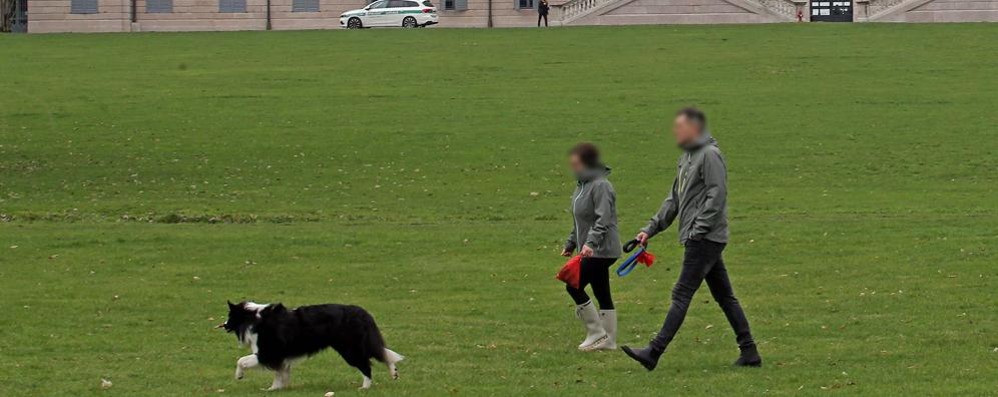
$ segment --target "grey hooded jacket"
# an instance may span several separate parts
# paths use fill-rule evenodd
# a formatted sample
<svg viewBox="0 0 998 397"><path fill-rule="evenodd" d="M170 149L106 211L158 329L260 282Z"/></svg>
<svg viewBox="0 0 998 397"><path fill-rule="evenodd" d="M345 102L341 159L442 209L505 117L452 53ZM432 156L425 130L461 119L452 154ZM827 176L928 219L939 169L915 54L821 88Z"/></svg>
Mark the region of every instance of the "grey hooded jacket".
<svg viewBox="0 0 998 397"><path fill-rule="evenodd" d="M685 245L688 240L696 241L704 239L719 243L728 243L728 226L726 202L726 164L715 139L708 132L704 132L700 139L694 144L684 148L684 152L678 161L677 174L668 197L663 203L658 213L653 216L647 226L641 230L651 237L668 228L678 215L679 219L679 242Z"/></svg>
<svg viewBox="0 0 998 397"><path fill-rule="evenodd" d="M615 192L612 185L606 178L610 173L610 169L606 166L589 170L578 177L578 184L572 196L573 229L566 242L565 249L572 252L579 247L579 241L593 249L593 257L604 258L616 258L620 256L622 251L617 225L617 218L615 202Z"/></svg>

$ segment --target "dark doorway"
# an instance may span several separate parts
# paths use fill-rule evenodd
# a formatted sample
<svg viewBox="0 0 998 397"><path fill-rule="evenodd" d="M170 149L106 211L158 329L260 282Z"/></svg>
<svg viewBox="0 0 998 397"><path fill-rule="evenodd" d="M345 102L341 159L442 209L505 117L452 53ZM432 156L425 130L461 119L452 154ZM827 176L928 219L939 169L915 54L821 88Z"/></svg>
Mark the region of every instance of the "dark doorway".
<svg viewBox="0 0 998 397"><path fill-rule="evenodd" d="M27 32L28 16L28 0L15 0L15 9L14 16L11 27L11 31L17 33L23 33Z"/></svg>
<svg viewBox="0 0 998 397"><path fill-rule="evenodd" d="M852 0L811 0L810 4L811 12L811 21L818 22L853 22L853 4Z"/></svg>

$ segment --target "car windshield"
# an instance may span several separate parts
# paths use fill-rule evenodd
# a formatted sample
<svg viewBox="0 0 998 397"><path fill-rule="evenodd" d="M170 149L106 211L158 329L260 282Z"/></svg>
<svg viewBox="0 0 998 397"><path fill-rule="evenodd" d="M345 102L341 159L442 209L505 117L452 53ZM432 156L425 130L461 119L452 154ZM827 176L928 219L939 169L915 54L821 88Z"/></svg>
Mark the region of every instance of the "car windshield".
<svg viewBox="0 0 998 397"><path fill-rule="evenodd" d="M370 9L382 8L386 8L387 0L382 0L370 4L367 8Z"/></svg>

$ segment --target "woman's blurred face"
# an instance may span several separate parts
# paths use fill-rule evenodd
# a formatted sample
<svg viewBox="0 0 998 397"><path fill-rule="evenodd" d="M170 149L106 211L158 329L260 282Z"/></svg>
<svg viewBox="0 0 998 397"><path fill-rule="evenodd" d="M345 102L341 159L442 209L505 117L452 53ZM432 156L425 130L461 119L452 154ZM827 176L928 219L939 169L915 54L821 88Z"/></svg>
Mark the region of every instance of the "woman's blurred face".
<svg viewBox="0 0 998 397"><path fill-rule="evenodd" d="M573 173L577 175L585 171L586 167L577 154L571 154L569 157L569 165Z"/></svg>

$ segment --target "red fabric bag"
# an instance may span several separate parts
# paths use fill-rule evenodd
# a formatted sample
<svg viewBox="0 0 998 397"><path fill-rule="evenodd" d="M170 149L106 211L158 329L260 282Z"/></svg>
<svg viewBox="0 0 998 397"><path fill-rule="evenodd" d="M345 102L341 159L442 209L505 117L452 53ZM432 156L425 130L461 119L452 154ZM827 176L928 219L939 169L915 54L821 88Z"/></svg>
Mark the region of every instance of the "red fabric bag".
<svg viewBox="0 0 998 397"><path fill-rule="evenodd" d="M655 259L654 255L647 251L643 251L637 258L637 262L645 265L650 268L654 263Z"/></svg>
<svg viewBox="0 0 998 397"><path fill-rule="evenodd" d="M555 277L576 289L580 286L581 264L582 257L580 255L576 255L567 261Z"/></svg>

